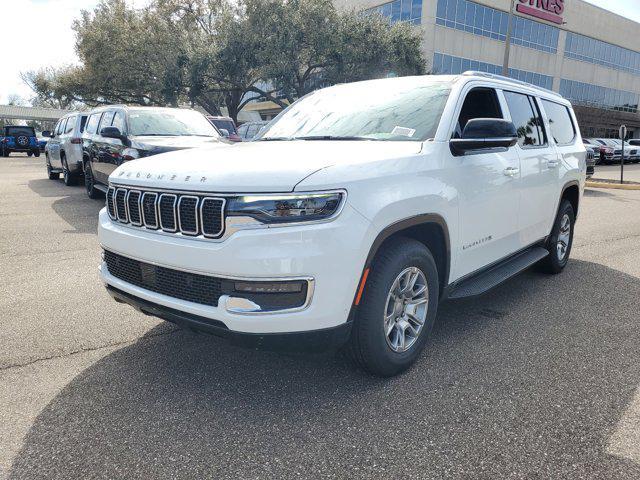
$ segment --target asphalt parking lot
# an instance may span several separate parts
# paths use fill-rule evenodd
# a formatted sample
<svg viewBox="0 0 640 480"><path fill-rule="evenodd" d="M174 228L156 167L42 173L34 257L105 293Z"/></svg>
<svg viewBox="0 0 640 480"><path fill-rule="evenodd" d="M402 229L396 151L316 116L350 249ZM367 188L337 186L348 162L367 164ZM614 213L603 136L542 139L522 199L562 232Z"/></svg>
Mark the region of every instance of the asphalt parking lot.
<svg viewBox="0 0 640 480"><path fill-rule="evenodd" d="M43 160L14 156L1 160L0 201L0 477L13 479L56 478L492 478L546 478L640 479L640 191L586 190L578 225L571 264L561 276L549 277L530 270L480 299L443 304L430 345L414 369L390 381L370 377L353 368L344 357L300 357L242 350L215 338L187 333L111 301L97 277L100 248L96 236L97 214L103 202L88 200L82 187L65 187L61 181L46 180Z"/></svg>

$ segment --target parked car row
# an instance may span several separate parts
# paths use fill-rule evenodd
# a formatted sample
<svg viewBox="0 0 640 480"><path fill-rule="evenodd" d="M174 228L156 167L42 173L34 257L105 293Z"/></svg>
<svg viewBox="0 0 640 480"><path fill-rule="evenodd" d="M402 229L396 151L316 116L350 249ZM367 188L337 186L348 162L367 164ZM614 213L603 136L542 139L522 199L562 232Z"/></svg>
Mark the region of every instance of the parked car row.
<svg viewBox="0 0 640 480"><path fill-rule="evenodd" d="M87 193L90 198L96 198L107 191L108 176L119 166L127 161L170 151L197 147L214 142L225 142L216 128L199 112L187 109L152 107L131 107L123 105L112 105L98 108L87 113L72 113L60 119L53 131L42 133L49 138L45 151L47 172L50 179L56 179L62 172L65 184L72 185L83 175Z"/></svg>
<svg viewBox="0 0 640 480"><path fill-rule="evenodd" d="M584 138L583 141L586 146L590 147L599 152L599 159L596 155L596 163L602 163L606 164L619 163L622 157L622 143L620 139L597 138ZM629 140L625 145L624 158L625 162L634 163L640 162L640 140Z"/></svg>

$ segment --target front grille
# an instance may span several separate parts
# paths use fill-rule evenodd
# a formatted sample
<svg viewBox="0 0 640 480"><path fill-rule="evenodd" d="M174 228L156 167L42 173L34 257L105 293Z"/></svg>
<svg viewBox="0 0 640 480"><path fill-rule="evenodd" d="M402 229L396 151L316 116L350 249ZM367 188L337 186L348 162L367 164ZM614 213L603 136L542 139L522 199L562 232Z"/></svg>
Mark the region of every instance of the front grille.
<svg viewBox="0 0 640 480"><path fill-rule="evenodd" d="M132 259L104 250L104 257L109 273L119 279L131 284L154 292L183 300L205 305L218 306L218 300L222 293L223 279L190 273L157 266Z"/></svg>
<svg viewBox="0 0 640 480"><path fill-rule="evenodd" d="M154 265L126 257L104 249L104 260L110 274L125 282L150 291L182 300L209 306L217 306L220 296L225 295L246 298L261 306L263 311L271 311L282 310L300 307L307 301L308 283L305 281L300 291L287 293L248 293L235 290L236 281L230 279L191 273ZM260 281L241 281L246 285L259 285L265 283Z"/></svg>
<svg viewBox="0 0 640 480"><path fill-rule="evenodd" d="M112 220L148 229L156 230L160 229L165 232L176 233L192 236L204 236L208 238L220 238L224 231L224 214L225 200L221 198L209 197L196 194L182 194L166 192L156 192L133 189L125 187L109 187L106 197L107 210Z"/></svg>

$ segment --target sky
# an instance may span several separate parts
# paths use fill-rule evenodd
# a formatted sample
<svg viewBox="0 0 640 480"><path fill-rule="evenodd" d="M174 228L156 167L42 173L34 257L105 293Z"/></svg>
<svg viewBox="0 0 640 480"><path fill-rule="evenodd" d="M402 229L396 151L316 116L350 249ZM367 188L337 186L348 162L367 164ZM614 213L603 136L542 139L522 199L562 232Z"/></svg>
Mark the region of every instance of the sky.
<svg viewBox="0 0 640 480"><path fill-rule="evenodd" d="M33 96L31 90L20 80L20 73L50 66L62 66L78 62L74 47L74 38L71 26L73 19L79 16L81 9L92 9L99 0L2 0L2 15L3 19L24 18L25 12L29 12L29 22L18 21L14 22L6 21L2 22L2 35L5 48L5 56L0 74L0 103L4 104L12 94L22 97L27 101ZM640 22L640 0L586 0L592 3L631 19ZM6 46L13 42L19 45L19 49L8 48L8 51L20 53L6 56ZM140 6L148 0L129 0L133 4Z"/></svg>

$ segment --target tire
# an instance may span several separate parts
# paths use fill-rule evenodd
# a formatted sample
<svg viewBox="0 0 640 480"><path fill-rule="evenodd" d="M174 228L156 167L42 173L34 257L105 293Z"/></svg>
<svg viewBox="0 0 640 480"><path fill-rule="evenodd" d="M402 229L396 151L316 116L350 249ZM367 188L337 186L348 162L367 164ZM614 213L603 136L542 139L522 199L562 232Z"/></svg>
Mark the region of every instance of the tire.
<svg viewBox="0 0 640 480"><path fill-rule="evenodd" d="M549 253L547 257L541 261L540 266L543 271L550 274L558 274L562 272L566 266L569 260L573 241L575 220L575 212L570 202L566 200L562 200L561 204L550 235L545 246ZM570 230L566 233L567 225Z"/></svg>
<svg viewBox="0 0 640 480"><path fill-rule="evenodd" d="M426 345L436 318L439 296L439 284L437 267L429 249L418 241L406 238L399 238L388 243L377 255L370 269L363 295L354 320L349 346L351 357L362 368L375 375L388 377L399 374L410 367L418 357ZM399 292L404 284L401 275L406 272L405 280L412 279L411 275L419 274L409 297L425 286L423 297L412 297L424 303L415 307L410 304L403 308L401 295L394 300L393 294ZM403 351L399 333L403 330L407 332ZM415 315L401 317L408 309ZM422 319L422 324L416 322L415 318ZM406 328L409 324L413 330Z"/></svg>
<svg viewBox="0 0 640 480"><path fill-rule="evenodd" d="M33 153L33 154L37 159L40 155L40 151L39 150L35 150Z"/></svg>
<svg viewBox="0 0 640 480"><path fill-rule="evenodd" d="M30 157L34 154L30 151L28 153L27 151L27 156Z"/></svg>
<svg viewBox="0 0 640 480"><path fill-rule="evenodd" d="M76 183L76 177L69 171L67 162L65 157L63 155L62 159L63 173L63 180L65 185L68 186L74 186Z"/></svg>
<svg viewBox="0 0 640 480"><path fill-rule="evenodd" d="M47 173L49 181L50 180L54 180L59 179L59 173L56 173L52 172L51 166L48 160L48 158L46 164L47 169Z"/></svg>
<svg viewBox="0 0 640 480"><path fill-rule="evenodd" d="M95 182L92 171L91 162L85 162L84 167L84 174L85 186L88 197L92 199L97 199L101 197L101 192L95 188Z"/></svg>

